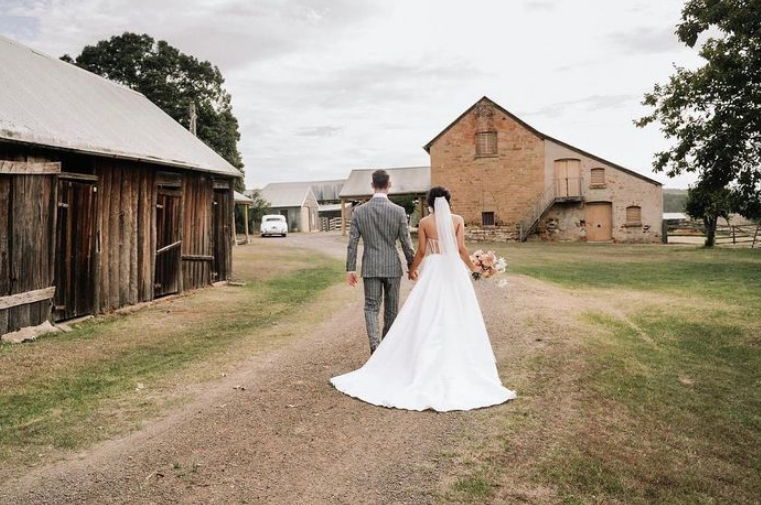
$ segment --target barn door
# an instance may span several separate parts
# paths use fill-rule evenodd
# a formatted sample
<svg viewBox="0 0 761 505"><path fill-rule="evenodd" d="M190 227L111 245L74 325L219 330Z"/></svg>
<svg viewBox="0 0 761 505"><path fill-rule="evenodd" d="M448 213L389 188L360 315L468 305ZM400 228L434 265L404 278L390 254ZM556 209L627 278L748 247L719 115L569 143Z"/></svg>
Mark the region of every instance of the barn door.
<svg viewBox="0 0 761 505"><path fill-rule="evenodd" d="M213 209L213 228L212 232L213 246L212 282L229 279L231 260L231 241L232 205L229 189L222 190L214 190Z"/></svg>
<svg viewBox="0 0 761 505"><path fill-rule="evenodd" d="M182 242L181 238L182 234L181 224L182 220L182 210L181 191L163 188L159 188L157 197L156 214L156 250L154 284L155 297L169 295L180 291Z"/></svg>
<svg viewBox="0 0 761 505"><path fill-rule="evenodd" d="M556 160L554 164L555 175L556 193L558 198L570 198L579 197L581 187L580 180L580 160L574 159L566 159L562 160Z"/></svg>
<svg viewBox="0 0 761 505"><path fill-rule="evenodd" d="M588 203L585 208L586 233L587 241L591 242L608 241L612 239L612 203Z"/></svg>
<svg viewBox="0 0 761 505"><path fill-rule="evenodd" d="M97 180L70 180L62 177L58 181L58 207L56 239L55 282L54 314L57 321L93 314L97 311L95 295L96 291L97 259L97 197Z"/></svg>

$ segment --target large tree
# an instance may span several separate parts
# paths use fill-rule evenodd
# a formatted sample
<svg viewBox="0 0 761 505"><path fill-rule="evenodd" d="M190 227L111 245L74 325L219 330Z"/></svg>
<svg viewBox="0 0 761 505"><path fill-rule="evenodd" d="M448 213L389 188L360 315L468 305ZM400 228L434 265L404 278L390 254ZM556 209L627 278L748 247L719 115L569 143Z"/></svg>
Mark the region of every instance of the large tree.
<svg viewBox="0 0 761 505"><path fill-rule="evenodd" d="M176 49L165 41L156 41L147 34L124 33L85 47L75 59L65 54L62 59L73 63L87 70L127 86L143 94L173 118L187 128L190 124L189 107L194 103L196 110L196 129L198 137L230 163L243 172L243 164L237 144L240 138L238 122L232 111L230 94L224 87L224 79L219 69L207 61L201 61Z"/></svg>
<svg viewBox="0 0 761 505"><path fill-rule="evenodd" d="M698 182L692 189L694 202L702 202L701 207L710 213L725 208L727 187L731 192L731 200L739 208L754 209L761 196L761 0L689 0L683 8L681 21L676 30L678 39L692 49L700 45L699 54L703 60L703 65L695 69L677 67L667 83L655 86L652 92L645 95L643 104L653 108L653 112L636 122L639 127L658 122L665 137L673 141L670 149L656 154L653 169L673 177L687 171L698 174ZM706 221L709 238L714 236L717 215L710 215ZM714 245L711 239L706 245Z"/></svg>

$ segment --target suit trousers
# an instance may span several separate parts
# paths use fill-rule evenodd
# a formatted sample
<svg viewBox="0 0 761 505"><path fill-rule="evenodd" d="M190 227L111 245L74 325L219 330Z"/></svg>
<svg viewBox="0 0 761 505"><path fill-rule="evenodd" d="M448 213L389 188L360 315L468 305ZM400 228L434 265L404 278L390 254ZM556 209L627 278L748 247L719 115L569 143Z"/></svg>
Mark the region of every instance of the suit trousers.
<svg viewBox="0 0 761 505"><path fill-rule="evenodd" d="M368 277L363 279L365 298L365 317L371 353L376 349L391 327L398 313L399 305L399 297L401 277ZM384 311L384 317L382 334L379 328L379 318L381 303L383 301Z"/></svg>

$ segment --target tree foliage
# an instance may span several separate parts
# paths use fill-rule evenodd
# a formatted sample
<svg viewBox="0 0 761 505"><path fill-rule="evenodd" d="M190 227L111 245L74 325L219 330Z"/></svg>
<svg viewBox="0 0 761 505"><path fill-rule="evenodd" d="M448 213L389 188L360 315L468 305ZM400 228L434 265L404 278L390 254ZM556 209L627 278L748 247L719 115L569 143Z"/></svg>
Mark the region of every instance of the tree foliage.
<svg viewBox="0 0 761 505"><path fill-rule="evenodd" d="M65 54L62 59L140 92L174 119L187 128L190 121L188 111L191 103L195 103L197 118L197 136L230 163L243 172L243 164L237 144L240 138L238 120L232 113L231 97L224 87L224 79L219 69L207 61L201 61L176 49L165 41L156 41L148 34L124 33L85 47L75 59Z"/></svg>
<svg viewBox="0 0 761 505"><path fill-rule="evenodd" d="M733 202L742 207L750 207L742 204L757 201L761 192L761 0L688 0L683 9L681 23L677 26L676 34L680 41L693 49L704 39L698 53L705 63L697 69L677 68L666 84L657 84L651 93L646 94L642 104L653 108L652 113L635 122L639 127L658 122L665 137L673 141L671 148L655 155L654 170L673 177L686 172L698 173L695 199L706 204L706 198L724 198L723 188L731 188ZM721 201L704 207L715 210L721 207Z"/></svg>
<svg viewBox="0 0 761 505"><path fill-rule="evenodd" d="M253 200L253 204L249 208L248 212L249 224L249 229L250 233L257 233L263 217L267 212L270 207L270 203L262 197L261 190L256 189L246 195ZM244 218L241 205L236 205L236 228L238 233L242 233L244 230Z"/></svg>
<svg viewBox="0 0 761 505"><path fill-rule="evenodd" d="M728 223L733 207L733 194L726 188L714 189L708 186L708 184L701 182L689 188L685 207L685 211L691 218L703 220L706 228L706 238L705 245L710 247L715 245L716 228L718 223L718 218L725 218Z"/></svg>

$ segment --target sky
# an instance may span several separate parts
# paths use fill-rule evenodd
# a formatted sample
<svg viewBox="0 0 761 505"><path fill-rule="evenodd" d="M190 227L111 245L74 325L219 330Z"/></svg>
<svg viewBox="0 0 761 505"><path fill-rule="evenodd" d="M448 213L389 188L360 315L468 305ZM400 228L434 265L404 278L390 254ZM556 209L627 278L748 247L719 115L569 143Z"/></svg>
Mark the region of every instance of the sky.
<svg viewBox="0 0 761 505"><path fill-rule="evenodd" d="M346 178L352 169L427 165L430 159L422 147L484 94L544 133L679 189L695 181L690 175L672 179L652 172L653 154L669 146L656 125L639 130L632 122L649 111L641 105L642 95L667 80L675 65L693 67L701 63L695 51L680 44L674 34L684 0L468 0L101 0L0 0L0 34L52 55L78 54L84 46L126 31L146 33L220 67L233 100L233 111L239 120L247 188L260 187L271 182Z"/></svg>

